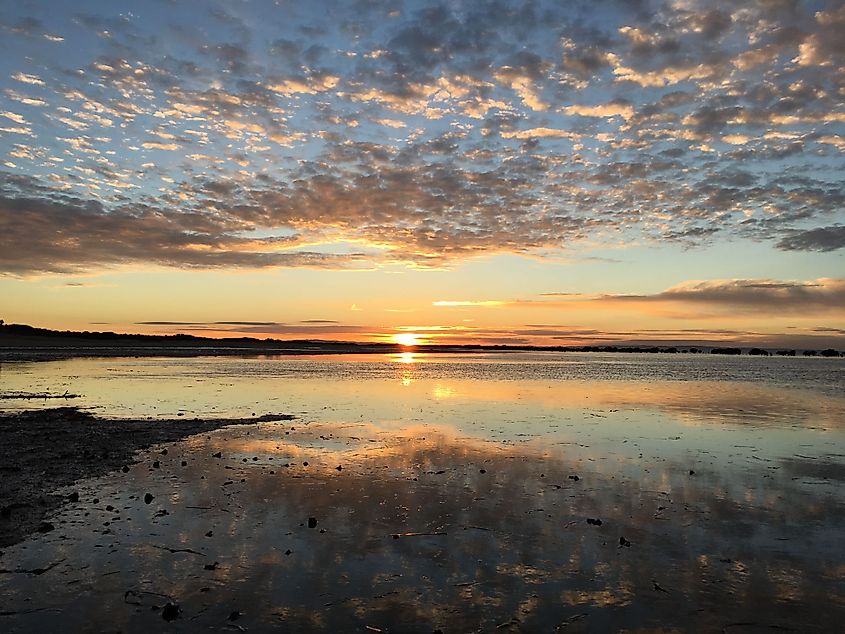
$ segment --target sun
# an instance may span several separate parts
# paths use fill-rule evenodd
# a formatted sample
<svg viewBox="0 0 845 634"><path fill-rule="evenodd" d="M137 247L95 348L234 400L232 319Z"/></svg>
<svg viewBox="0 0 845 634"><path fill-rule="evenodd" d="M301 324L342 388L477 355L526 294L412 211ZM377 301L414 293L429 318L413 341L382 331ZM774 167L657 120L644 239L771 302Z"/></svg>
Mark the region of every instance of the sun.
<svg viewBox="0 0 845 634"><path fill-rule="evenodd" d="M395 343L405 347L414 347L419 343L419 339L417 335L413 333L399 333L393 335L393 339Z"/></svg>

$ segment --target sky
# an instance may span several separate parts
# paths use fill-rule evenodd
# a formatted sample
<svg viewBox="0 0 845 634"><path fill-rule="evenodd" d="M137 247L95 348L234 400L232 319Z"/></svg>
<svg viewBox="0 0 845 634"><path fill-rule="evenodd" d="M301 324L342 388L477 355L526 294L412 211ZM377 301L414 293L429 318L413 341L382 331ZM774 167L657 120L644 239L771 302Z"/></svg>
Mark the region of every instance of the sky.
<svg viewBox="0 0 845 634"><path fill-rule="evenodd" d="M662 342L730 343L794 347L845 347L845 4L841 1L595 0L570 2L173 0L53 2L22 0L0 4L0 315L5 321L61 329L370 341L568 345Z"/></svg>

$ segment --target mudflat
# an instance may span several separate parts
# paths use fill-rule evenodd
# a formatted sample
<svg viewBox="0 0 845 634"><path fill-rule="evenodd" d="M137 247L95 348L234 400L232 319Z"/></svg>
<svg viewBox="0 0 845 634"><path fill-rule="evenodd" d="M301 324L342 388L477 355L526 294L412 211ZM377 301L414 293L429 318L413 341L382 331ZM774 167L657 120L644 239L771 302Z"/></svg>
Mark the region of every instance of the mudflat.
<svg viewBox="0 0 845 634"><path fill-rule="evenodd" d="M271 415L249 418L233 418L206 420L178 418L169 420L117 420L97 417L72 406L13 413L0 413L0 444L3 454L0 472L0 547L7 546L38 530L48 533L53 525L44 519L68 500L76 497L72 491L65 497L54 492L84 478L96 477L131 465L135 460L137 451L158 443L174 442L192 435L226 426L293 418L286 415Z"/></svg>
<svg viewBox="0 0 845 634"><path fill-rule="evenodd" d="M71 421L92 428L76 451L96 447L98 467L76 466L78 476L118 468L100 477L88 477L58 491L64 503L48 520L53 528L8 548L0 560L3 631L158 631L234 630L415 632L536 631L834 631L845 601L840 561L843 508L824 504L836 493L819 474L795 479L795 471L772 471L768 480L749 474L740 481L702 460L695 468L657 454L642 455L642 471L619 470L584 443L552 446L545 442L505 443L470 437L442 425L412 424L390 429L366 423L254 422L207 431L221 421L194 421L179 431L170 429L182 421L163 421L168 441L133 454L131 449L156 437L145 420L132 424L140 441L121 440L97 429L110 427L70 409L12 417L18 427L30 416L61 430ZM43 465L72 446L63 441L32 460ZM56 485L77 475L50 476ZM30 489L46 495L50 487L43 483ZM26 440L37 454L44 441ZM39 467L26 465L30 478L36 479ZM191 429L204 432L177 440Z"/></svg>

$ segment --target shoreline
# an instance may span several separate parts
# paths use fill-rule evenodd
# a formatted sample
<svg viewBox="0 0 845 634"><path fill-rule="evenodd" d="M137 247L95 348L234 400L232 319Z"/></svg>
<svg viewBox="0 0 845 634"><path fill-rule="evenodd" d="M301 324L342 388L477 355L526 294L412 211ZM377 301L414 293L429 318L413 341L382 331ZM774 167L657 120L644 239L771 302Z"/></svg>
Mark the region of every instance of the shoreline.
<svg viewBox="0 0 845 634"><path fill-rule="evenodd" d="M106 475L135 463L138 452L158 444L179 442L191 436L231 426L288 420L296 418L288 414L270 414L246 418L199 419L122 419L100 418L75 407L54 407L54 408L13 412L0 411L0 445L5 449L0 481L0 549L18 543L34 533L51 531L51 524L44 520L67 501L72 501L72 495L61 495L55 492L81 480Z"/></svg>

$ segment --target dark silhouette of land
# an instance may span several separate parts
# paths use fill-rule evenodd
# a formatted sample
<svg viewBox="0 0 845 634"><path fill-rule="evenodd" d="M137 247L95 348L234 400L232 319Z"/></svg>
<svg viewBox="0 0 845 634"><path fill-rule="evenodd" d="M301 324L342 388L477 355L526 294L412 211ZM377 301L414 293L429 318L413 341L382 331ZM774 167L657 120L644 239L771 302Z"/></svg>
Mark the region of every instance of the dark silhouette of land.
<svg viewBox="0 0 845 634"><path fill-rule="evenodd" d="M18 324L0 324L0 360L32 360L87 356L171 356L175 357L245 355L383 354L399 353L411 350L428 353L509 352L597 352L687 354L706 353L728 355L750 354L760 356L795 356L799 354L806 356L839 357L844 353L831 348L823 350L769 350L747 347L723 347L704 345L635 345L557 346L460 344L422 344L411 348L395 343L357 342L306 339L298 340L260 339L248 337L214 338L185 334L151 335L88 331L59 331Z"/></svg>

